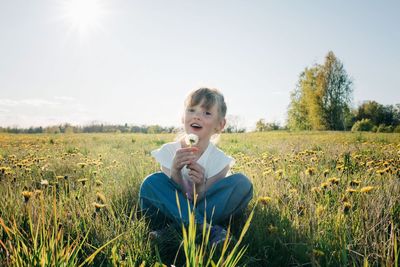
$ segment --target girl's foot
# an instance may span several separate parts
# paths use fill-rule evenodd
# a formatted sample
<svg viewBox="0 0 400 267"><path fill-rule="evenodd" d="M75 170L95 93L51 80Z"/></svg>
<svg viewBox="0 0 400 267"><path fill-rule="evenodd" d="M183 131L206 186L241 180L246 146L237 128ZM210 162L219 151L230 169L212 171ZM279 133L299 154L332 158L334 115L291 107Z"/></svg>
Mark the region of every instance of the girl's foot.
<svg viewBox="0 0 400 267"><path fill-rule="evenodd" d="M223 227L216 225L215 225L211 227L210 232L210 239L211 245L217 245L224 242L226 240L227 236L227 232Z"/></svg>

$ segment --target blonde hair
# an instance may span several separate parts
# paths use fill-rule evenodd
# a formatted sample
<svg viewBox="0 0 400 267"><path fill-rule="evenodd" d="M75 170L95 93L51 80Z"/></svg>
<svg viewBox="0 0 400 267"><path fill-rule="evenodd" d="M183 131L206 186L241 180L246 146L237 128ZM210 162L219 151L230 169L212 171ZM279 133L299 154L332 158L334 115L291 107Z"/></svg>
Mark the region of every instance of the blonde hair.
<svg viewBox="0 0 400 267"><path fill-rule="evenodd" d="M221 92L220 92L216 89L205 88L201 88L191 92L187 97L185 101L185 107L192 107L197 105L200 104L207 109L209 109L215 104L217 104L218 111L220 119L221 119L225 118L227 110L227 107L225 102L224 97Z"/></svg>

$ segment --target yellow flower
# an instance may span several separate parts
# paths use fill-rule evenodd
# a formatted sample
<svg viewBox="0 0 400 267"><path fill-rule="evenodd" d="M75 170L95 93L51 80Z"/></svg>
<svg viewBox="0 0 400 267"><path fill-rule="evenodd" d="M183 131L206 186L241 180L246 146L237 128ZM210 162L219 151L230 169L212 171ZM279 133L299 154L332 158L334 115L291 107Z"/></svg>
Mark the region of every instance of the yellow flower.
<svg viewBox="0 0 400 267"><path fill-rule="evenodd" d="M352 188L348 188L347 187L346 192L350 194L357 192L358 191Z"/></svg>
<svg viewBox="0 0 400 267"><path fill-rule="evenodd" d="M323 173L324 177L327 177L328 173L329 175L330 170L329 169L325 169Z"/></svg>
<svg viewBox="0 0 400 267"><path fill-rule="evenodd" d="M97 201L103 204L106 203L106 197L104 196L105 195L99 192L96 193Z"/></svg>
<svg viewBox="0 0 400 267"><path fill-rule="evenodd" d="M340 179L335 177L331 177L333 178L330 178L326 181L329 182L331 184L338 185L340 181Z"/></svg>
<svg viewBox="0 0 400 267"><path fill-rule="evenodd" d="M24 191L23 190L22 195L24 198L25 203L29 201L29 200L33 195L35 193L28 191Z"/></svg>
<svg viewBox="0 0 400 267"><path fill-rule="evenodd" d="M96 186L100 186L104 184L103 183L101 180L97 180L95 181L96 185Z"/></svg>
<svg viewBox="0 0 400 267"><path fill-rule="evenodd" d="M313 168L307 168L305 171L306 174L311 176L315 174L315 169Z"/></svg>
<svg viewBox="0 0 400 267"><path fill-rule="evenodd" d="M104 204L99 203L95 202L94 202L91 204L95 207L95 211L98 212L103 208L107 206Z"/></svg>
<svg viewBox="0 0 400 267"><path fill-rule="evenodd" d="M371 186L367 186L360 189L361 194L362 193L367 193L375 189L375 187Z"/></svg>
<svg viewBox="0 0 400 267"><path fill-rule="evenodd" d="M272 198L267 196L263 196L265 197L260 197L258 198L258 202L264 205L266 205L272 201Z"/></svg>

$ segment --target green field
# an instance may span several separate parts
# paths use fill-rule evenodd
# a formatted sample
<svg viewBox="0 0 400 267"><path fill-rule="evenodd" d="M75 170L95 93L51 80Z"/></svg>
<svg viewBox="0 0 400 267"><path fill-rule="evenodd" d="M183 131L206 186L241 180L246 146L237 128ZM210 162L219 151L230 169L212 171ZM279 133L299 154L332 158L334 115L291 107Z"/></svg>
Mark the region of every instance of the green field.
<svg viewBox="0 0 400 267"><path fill-rule="evenodd" d="M246 249L239 262L239 266L397 266L399 261L400 221L400 134L314 132L301 133L273 132L267 133L223 134L218 146L237 160L232 171L245 173L254 183L254 197L244 215L234 219L231 226L234 237L228 249L228 253L239 238L247 217L254 211L250 226L239 247ZM182 231L172 228L167 239L155 241L148 239L149 223L138 211L138 191L143 178L160 168L150 155L150 151L174 139L174 135L107 134L21 135L1 134L0 142L0 266L69 266L86 265L123 266L184 265L189 256L184 252L187 245L182 245ZM214 262L224 258L217 247L213 256ZM211 257L209 245L204 257Z"/></svg>

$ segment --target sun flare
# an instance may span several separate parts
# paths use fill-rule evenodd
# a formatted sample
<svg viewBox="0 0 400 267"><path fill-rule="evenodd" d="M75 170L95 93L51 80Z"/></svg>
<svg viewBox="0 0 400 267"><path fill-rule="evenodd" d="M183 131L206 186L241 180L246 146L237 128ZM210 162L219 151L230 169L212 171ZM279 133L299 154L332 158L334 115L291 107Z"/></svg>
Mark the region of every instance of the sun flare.
<svg viewBox="0 0 400 267"><path fill-rule="evenodd" d="M101 28L101 20L105 17L106 13L106 8L103 0L66 0L62 2L62 9L63 17L67 25L71 31L77 32L81 35L85 35L97 29Z"/></svg>

